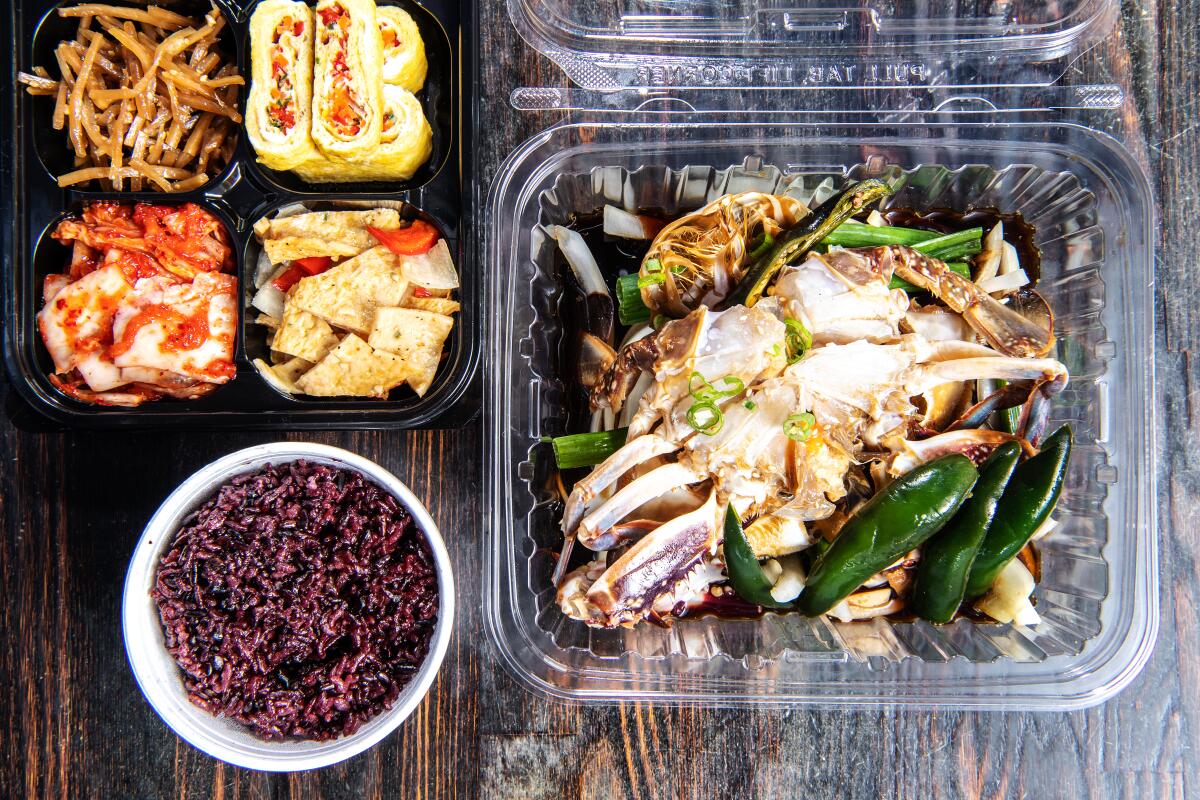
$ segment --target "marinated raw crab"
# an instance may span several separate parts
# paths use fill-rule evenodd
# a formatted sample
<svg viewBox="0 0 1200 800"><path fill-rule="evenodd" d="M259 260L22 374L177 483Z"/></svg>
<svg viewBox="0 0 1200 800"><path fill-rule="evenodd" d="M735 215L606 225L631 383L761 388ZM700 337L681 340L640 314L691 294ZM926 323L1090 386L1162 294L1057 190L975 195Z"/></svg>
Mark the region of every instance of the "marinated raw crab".
<svg viewBox="0 0 1200 800"><path fill-rule="evenodd" d="M643 302L655 313L682 316L700 303L713 304L725 298L741 279L756 252L768 248L781 231L792 227L809 214L807 207L792 197L754 192L727 195L665 226L655 238L641 265Z"/></svg>
<svg viewBox="0 0 1200 800"><path fill-rule="evenodd" d="M714 584L725 584L751 605L826 613L847 621L898 612L909 598L923 616L928 579L920 572L922 542L946 543L982 503L989 523L996 515L1007 482L1039 481L1046 501L1028 517L1034 529L1001 535L977 530L978 572L959 576L997 591L1027 584L1012 578L1010 561L1035 533L1047 530L1069 452L1069 433L1055 432L1039 456L1050 399L1067 384L1067 367L1047 355L1054 344L1051 315L1012 301L1012 278L993 293L917 243L845 248L832 236L797 262L781 264L766 295L717 311L712 286L682 319L664 320L615 351L596 336L585 336L582 375L593 408L627 424L626 439L571 488L562 519L565 543L554 578L562 611L597 627L631 626L644 619L667 621L704 602ZM1000 621L1035 622L1028 591L1021 597L988 598L980 607ZM732 199L680 219L693 227L720 209L745 208ZM598 555L567 572L575 541ZM669 224L650 249L662 259L661 243ZM772 225L795 225L773 211ZM929 496L928 508L912 506L921 496ZM998 414L1009 424L985 427Z"/></svg>

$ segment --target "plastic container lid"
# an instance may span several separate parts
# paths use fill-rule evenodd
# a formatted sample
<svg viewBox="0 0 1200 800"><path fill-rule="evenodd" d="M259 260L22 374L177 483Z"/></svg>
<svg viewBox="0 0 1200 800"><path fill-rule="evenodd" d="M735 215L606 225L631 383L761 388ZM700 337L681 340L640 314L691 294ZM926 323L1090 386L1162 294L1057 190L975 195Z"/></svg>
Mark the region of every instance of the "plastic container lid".
<svg viewBox="0 0 1200 800"><path fill-rule="evenodd" d="M1116 20L1119 4L1110 0L1065 0L1053 4L1031 0L869 0L859 3L834 0L613 0L582 3L571 0L508 0L510 14L518 31L532 46L559 64L575 82L586 88L654 87L857 87L1051 83L1063 73L1065 56L1078 52L1105 34Z"/></svg>

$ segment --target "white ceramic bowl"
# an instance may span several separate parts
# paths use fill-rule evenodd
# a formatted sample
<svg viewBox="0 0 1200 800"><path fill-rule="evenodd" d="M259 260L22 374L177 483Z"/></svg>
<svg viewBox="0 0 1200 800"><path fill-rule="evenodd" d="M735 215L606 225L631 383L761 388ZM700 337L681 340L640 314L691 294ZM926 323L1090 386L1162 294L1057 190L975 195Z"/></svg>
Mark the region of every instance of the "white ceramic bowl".
<svg viewBox="0 0 1200 800"><path fill-rule="evenodd" d="M162 504L148 524L134 552L126 577L123 599L123 632L127 655L137 682L150 704L171 729L195 747L220 760L242 767L270 771L306 770L334 764L370 748L395 730L420 702L431 685L447 649L453 623L455 597L451 567L444 543L426 508L401 481L375 463L341 449L317 444L283 442L251 447L216 460L187 479ZM214 494L218 486L235 475L253 471L264 465L291 462L299 459L358 470L389 491L409 510L427 539L436 564L439 594L439 615L426 660L390 709L367 721L355 734L326 742L291 741L271 742L258 738L236 721L214 716L189 702L178 665L167 651L158 612L150 593L160 556L185 517Z"/></svg>

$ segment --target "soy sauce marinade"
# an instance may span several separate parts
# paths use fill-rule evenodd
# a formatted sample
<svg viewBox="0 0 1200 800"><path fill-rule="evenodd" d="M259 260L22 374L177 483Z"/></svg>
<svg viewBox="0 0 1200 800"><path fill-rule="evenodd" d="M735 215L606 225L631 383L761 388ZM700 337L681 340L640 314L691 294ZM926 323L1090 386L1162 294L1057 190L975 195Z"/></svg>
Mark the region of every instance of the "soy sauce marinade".
<svg viewBox="0 0 1200 800"><path fill-rule="evenodd" d="M1035 286L1040 274L1040 251L1034 242L1035 230L1019 213L1002 212L994 208L976 208L963 211L943 207L920 211L909 208L893 208L880 211L887 225L920 229L946 234L979 227L987 234L996 224L1003 223L1005 240L1016 249L1021 265ZM582 336L586 331L581 322L587 319L585 296L560 250L555 250L554 274L562 290L556 309L563 330L558 346L558 373L566 389L564 434L590 431L591 417L587 393L579 382L578 369ZM567 226L580 233L594 257L615 299L615 282L620 276L638 272L652 241L615 238L603 233L602 213L575 214ZM763 609L736 596L728 583L714 586L718 594L709 594L702 603L689 608L688 616L717 616L723 618L751 618L763 615ZM585 549L577 546L572 552L568 570L583 565L592 555ZM586 475L590 467L563 471L563 483L568 490L575 481ZM629 328L614 320L614 346L619 345ZM638 210L638 214L663 220L665 224L679 218L664 215L653 210ZM910 621L916 618L905 610L887 617L895 621ZM1040 572L1040 561L1035 552L1035 579ZM856 218L865 222L867 211ZM970 618L976 618L975 613L963 611Z"/></svg>

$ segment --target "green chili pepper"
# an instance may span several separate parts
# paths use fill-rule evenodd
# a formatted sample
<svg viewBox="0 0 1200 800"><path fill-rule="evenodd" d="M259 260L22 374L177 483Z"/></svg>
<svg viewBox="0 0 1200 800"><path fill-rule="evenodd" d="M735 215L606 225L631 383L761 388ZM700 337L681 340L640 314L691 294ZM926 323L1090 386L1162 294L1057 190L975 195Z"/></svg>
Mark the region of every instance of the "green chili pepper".
<svg viewBox="0 0 1200 800"><path fill-rule="evenodd" d="M909 600L909 608L920 617L935 623L947 623L953 618L963 599L970 570L982 541L995 517L997 506L1020 457L1021 447L1015 442L1007 442L996 449L979 470L979 478L969 497L952 520L923 546L914 588Z"/></svg>
<svg viewBox="0 0 1200 800"><path fill-rule="evenodd" d="M772 582L766 577L753 550L746 537L737 513L731 503L727 508L724 526L724 540L723 545L726 568L732 587L741 598L747 601L766 608L790 608L792 603L778 603L771 594Z"/></svg>
<svg viewBox="0 0 1200 800"><path fill-rule="evenodd" d="M1015 435L1019 427L1019 423L1021 412L1020 406L1011 408L1005 409L996 412L998 427L1005 432ZM997 389L1002 388L1009 383L1004 380L997 380L995 383Z"/></svg>
<svg viewBox="0 0 1200 800"><path fill-rule="evenodd" d="M807 573L811 572L812 568L820 558L830 548L830 542L824 538L818 537L810 547L801 552L801 561Z"/></svg>
<svg viewBox="0 0 1200 800"><path fill-rule="evenodd" d="M960 454L948 454L920 466L898 478L860 507L845 524L829 548L815 563L806 585L797 601L797 608L808 616L816 616L826 612L857 589L871 576L890 565L935 534L958 510L977 480L978 474L970 459Z"/></svg>
<svg viewBox="0 0 1200 800"><path fill-rule="evenodd" d="M852 185L820 206L802 223L778 237L770 252L754 263L740 282L738 286L721 305L726 308L739 304L752 306L762 297L771 281L784 266L801 257L844 222L874 202L892 192L891 188L881 180L869 179Z"/></svg>
<svg viewBox="0 0 1200 800"><path fill-rule="evenodd" d="M999 502L994 520L980 546L967 581L965 598L973 599L987 592L1004 566L1016 556L1051 513L1061 493L1072 446L1072 432L1069 425L1064 425L1045 440L1040 453L1017 466Z"/></svg>
<svg viewBox="0 0 1200 800"><path fill-rule="evenodd" d="M749 261L753 262L767 253L773 245L775 240L772 235L764 231L760 238L756 239L749 255Z"/></svg>

